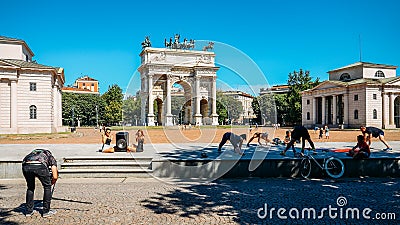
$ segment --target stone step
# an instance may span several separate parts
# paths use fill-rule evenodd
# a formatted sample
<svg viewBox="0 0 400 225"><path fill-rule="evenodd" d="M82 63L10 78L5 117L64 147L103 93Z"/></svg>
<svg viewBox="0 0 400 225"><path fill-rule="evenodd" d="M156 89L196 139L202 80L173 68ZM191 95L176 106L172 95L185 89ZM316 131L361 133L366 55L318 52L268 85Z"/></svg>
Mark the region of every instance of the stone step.
<svg viewBox="0 0 400 225"><path fill-rule="evenodd" d="M147 162L123 161L119 162L113 161L105 161L101 162L95 161L96 162L90 161L86 161L88 162L72 162L62 163L61 165L61 169L101 169L99 168L108 169L129 169L140 168L147 169L151 168L151 162Z"/></svg>
<svg viewBox="0 0 400 225"><path fill-rule="evenodd" d="M152 177L152 175L151 175L153 171L149 169L110 169L96 168L92 168L90 169L60 169L59 172L59 176L62 178L101 178L124 177L142 177L140 178L148 177Z"/></svg>
<svg viewBox="0 0 400 225"><path fill-rule="evenodd" d="M117 157L93 156L90 156L86 157L67 157L63 158L63 162L66 163L77 163L96 162L145 162L149 163L152 161L152 157L138 157L134 158L130 157Z"/></svg>

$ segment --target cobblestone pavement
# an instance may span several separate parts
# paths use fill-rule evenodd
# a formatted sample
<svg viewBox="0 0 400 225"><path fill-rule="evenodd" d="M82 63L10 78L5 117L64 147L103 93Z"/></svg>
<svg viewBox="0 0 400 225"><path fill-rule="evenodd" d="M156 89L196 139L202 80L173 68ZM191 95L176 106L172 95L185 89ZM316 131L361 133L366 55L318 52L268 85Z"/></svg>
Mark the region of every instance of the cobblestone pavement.
<svg viewBox="0 0 400 225"><path fill-rule="evenodd" d="M128 179L60 179L55 188L52 204L52 208L57 210L57 214L50 218L42 218L38 211L31 217L25 217L23 213L24 209L25 181L20 179L14 180L0 180L0 224L150 224L301 224L400 224L400 179L388 178L366 178L331 180L311 180L280 178L258 179L224 179L203 185L190 185L182 186L167 184L151 178L144 179L134 178ZM40 211L40 198L42 198L42 189L38 181L35 195L36 209ZM371 216L369 220L352 218L351 210L358 208L360 218L363 218L362 212L366 208L366 215ZM315 209L318 217L323 212L321 219L308 218L311 207ZM277 214L279 208L284 208L279 211L289 219L280 219ZM377 220L378 212L381 217L396 217L395 219ZM299 219L290 219L290 216L296 216L296 210L299 211ZM267 207L266 218L260 219L265 213ZM332 218L336 213L337 219Z"/></svg>

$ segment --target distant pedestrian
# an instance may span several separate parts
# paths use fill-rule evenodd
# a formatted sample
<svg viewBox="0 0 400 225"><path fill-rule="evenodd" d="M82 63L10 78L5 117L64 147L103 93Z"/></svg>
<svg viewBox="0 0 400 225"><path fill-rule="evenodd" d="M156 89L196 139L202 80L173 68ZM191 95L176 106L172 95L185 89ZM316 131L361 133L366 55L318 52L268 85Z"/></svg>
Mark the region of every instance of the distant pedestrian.
<svg viewBox="0 0 400 225"><path fill-rule="evenodd" d="M43 204L42 217L49 217L55 214L57 212L50 209L51 201L52 197L51 186L55 184L58 178L57 161L49 150L41 149L35 149L24 158L22 162L22 170L27 184L26 199L26 209L25 216L32 216L34 213L34 202L35 180L36 176L39 179L43 187Z"/></svg>
<svg viewBox="0 0 400 225"><path fill-rule="evenodd" d="M384 137L384 131L378 128L374 127L369 127L361 126L360 129L369 146L370 146L372 142L371 140L371 136L375 138L379 138L379 139L382 143L386 145L386 148L382 150L384 151L393 150L385 140Z"/></svg>
<svg viewBox="0 0 400 225"><path fill-rule="evenodd" d="M221 151L222 146L229 140L233 146L234 148L234 152L239 154L243 154L241 151L242 145L244 140L246 140L246 134L237 135L231 132L226 132L223 136L218 148L218 151Z"/></svg>
<svg viewBox="0 0 400 225"><path fill-rule="evenodd" d="M329 128L326 124L325 129L325 138L328 139L329 139Z"/></svg>
<svg viewBox="0 0 400 225"><path fill-rule="evenodd" d="M319 129L319 139L322 139L323 137L323 133L324 131L322 127Z"/></svg>

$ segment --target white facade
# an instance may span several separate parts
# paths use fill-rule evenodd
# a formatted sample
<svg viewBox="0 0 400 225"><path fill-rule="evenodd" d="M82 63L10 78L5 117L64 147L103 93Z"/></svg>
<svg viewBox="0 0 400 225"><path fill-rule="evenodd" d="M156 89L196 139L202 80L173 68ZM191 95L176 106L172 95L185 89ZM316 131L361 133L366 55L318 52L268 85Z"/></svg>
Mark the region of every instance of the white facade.
<svg viewBox="0 0 400 225"><path fill-rule="evenodd" d="M152 126L157 125L172 126L174 115L171 114L171 91L174 84L177 83L183 87L186 101L184 107L183 105L185 117L182 119L184 123L189 123L197 125L209 124L218 125L218 116L216 113L216 73L219 68L215 66L214 61L215 55L213 52L159 48L155 48L147 47L140 53L142 65L138 69L141 75L141 101L142 105L141 120L146 122L147 125ZM155 110L153 104L156 100L158 109ZM153 113L157 111L157 116Z"/></svg>
<svg viewBox="0 0 400 225"><path fill-rule="evenodd" d="M302 124L308 127L327 125L334 126L340 126L353 128L357 128L361 126L373 126L383 128L400 128L400 77L396 77L396 66L360 62L330 71L329 72L329 80L323 82L315 88L302 92Z"/></svg>
<svg viewBox="0 0 400 225"><path fill-rule="evenodd" d="M7 49L6 53L1 51L0 66L0 104L3 108L0 112L0 134L7 134L47 133L65 131L62 125L62 110L61 90L64 82L64 72L62 68L56 68L31 62L33 54L24 41L20 40L12 39L8 42L6 37L0 37L0 49Z"/></svg>
<svg viewBox="0 0 400 225"><path fill-rule="evenodd" d="M254 97L247 93L240 91L227 91L222 93L224 94L222 95L227 95L231 96L240 102L241 102L243 111L239 116L239 117L236 122L240 124L249 123L251 122L249 121L253 119L257 116L255 116L253 111L252 104Z"/></svg>

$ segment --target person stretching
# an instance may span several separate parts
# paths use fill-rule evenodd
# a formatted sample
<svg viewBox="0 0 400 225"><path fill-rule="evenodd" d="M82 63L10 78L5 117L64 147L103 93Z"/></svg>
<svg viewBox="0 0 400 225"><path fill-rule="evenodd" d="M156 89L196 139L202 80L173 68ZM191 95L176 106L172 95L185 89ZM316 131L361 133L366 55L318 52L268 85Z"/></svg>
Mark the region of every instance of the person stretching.
<svg viewBox="0 0 400 225"><path fill-rule="evenodd" d="M378 128L374 127L369 127L361 126L360 129L369 146L370 146L372 142L371 140L371 136L375 138L379 138L380 141L384 144L385 144L386 148L382 150L384 151L393 150L385 140L384 137L384 131Z"/></svg>
<svg viewBox="0 0 400 225"><path fill-rule="evenodd" d="M244 154L241 152L241 148L244 140L246 140L246 134L237 135L231 132L226 132L223 136L218 148L219 153L220 152L223 145L229 140L233 146L234 148L234 152L240 154Z"/></svg>

